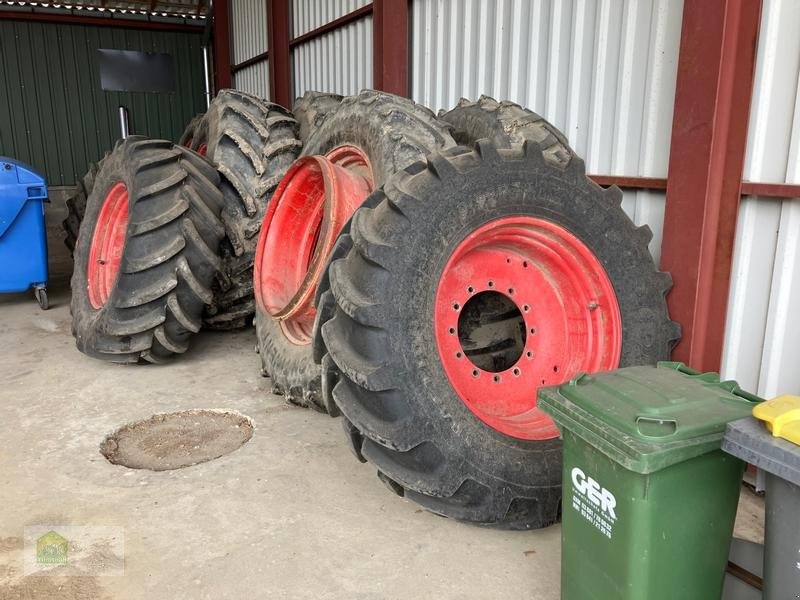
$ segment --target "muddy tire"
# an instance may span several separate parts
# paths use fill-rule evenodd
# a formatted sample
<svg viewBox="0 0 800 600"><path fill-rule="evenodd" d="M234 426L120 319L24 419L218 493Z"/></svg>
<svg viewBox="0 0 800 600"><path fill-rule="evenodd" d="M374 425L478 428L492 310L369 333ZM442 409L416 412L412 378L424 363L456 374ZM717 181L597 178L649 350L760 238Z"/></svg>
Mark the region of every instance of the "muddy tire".
<svg viewBox="0 0 800 600"><path fill-rule="evenodd" d="M218 173L210 163L194 152L171 142L133 136L119 142L98 171L89 197L75 252L75 267L71 282L73 331L78 349L89 356L114 362L133 363L140 361L159 362L187 350L191 336L199 330L204 306L212 300L211 285L221 265L217 250L224 231L220 217L223 201Z"/></svg>
<svg viewBox="0 0 800 600"><path fill-rule="evenodd" d="M338 109L343 98L341 95L312 91L308 91L301 97L296 99L292 107L292 111L299 124L299 138L304 144L312 132L321 126L328 117Z"/></svg>
<svg viewBox="0 0 800 600"><path fill-rule="evenodd" d="M460 383L445 369L458 363L487 380L466 378L468 385L500 385L500 376L509 378L502 394L525 392L513 379L527 368L553 385L575 374L568 372L553 373L548 362L534 369L536 355L525 352L524 339L516 363L509 361L500 370L479 362L483 358L498 359L525 326L481 348L468 333L457 354L442 354L447 339L460 340L470 300L441 302L438 294L457 249L485 227L508 218L548 224L578 240L597 259L612 286L621 321L618 355L618 366L649 364L668 358L680 329L667 315L665 296L672 283L668 275L657 271L648 250L649 228L636 228L620 207L620 189L603 190L586 179L582 161L574 157L564 170L545 158L539 146L532 143L501 150L484 140L472 150L460 147L431 155L426 162L405 170L369 199L372 207L363 206L351 219L350 230L339 236L327 273L318 289L315 356L322 366L324 403L343 415L346 434L358 459L375 464L381 480L392 490L438 514L483 525L517 529L544 527L559 520L561 491L561 445L554 425L513 436L492 423L458 390ZM530 278L539 265L519 260L500 245L500 261ZM508 322L508 310L481 313L480 327ZM515 312L521 315L522 289L510 290ZM459 321L448 330L441 327L439 315ZM535 412L535 385L531 385L528 409ZM603 322L608 309L604 299L599 307ZM546 336L548 324L542 321L538 335ZM458 293L474 293L465 283ZM536 318L537 305L525 308ZM520 415L508 415L509 424Z"/></svg>
<svg viewBox="0 0 800 600"><path fill-rule="evenodd" d="M256 243L265 211L275 189L286 171L300 152L301 143L297 137L297 122L288 110L243 92L227 89L220 92L211 104L203 121L207 127L207 156L216 166L223 178L222 189L225 199L222 217L226 232L221 251L224 267L215 288L214 300L205 312L204 323L208 328L224 330L240 328L250 323L254 310L252 274Z"/></svg>
<svg viewBox="0 0 800 600"><path fill-rule="evenodd" d="M439 118L451 125L453 129L453 136L458 144L471 147L480 139L489 139L499 148L507 148L520 144L527 139L539 144L547 161L565 168L573 154L566 138L558 129L539 115L513 102L496 100L484 95L477 101L472 101L462 98L452 110L440 113Z"/></svg>
<svg viewBox="0 0 800 600"><path fill-rule="evenodd" d="M179 139L179 145L189 148L205 156L205 149L207 142L207 123L205 120L205 114L201 113L192 118L186 127L183 133Z"/></svg>
<svg viewBox="0 0 800 600"><path fill-rule="evenodd" d="M62 226L65 232L65 238L64 242L67 248L73 253L79 232L81 223L85 214L87 198L91 194L97 172L101 169L105 157L96 163L90 163L88 171L84 176L76 185L76 190L74 194L68 198L65 202L67 210L67 218L62 222Z"/></svg>
<svg viewBox="0 0 800 600"><path fill-rule="evenodd" d="M370 162L375 188L379 188L395 173L421 160L433 150L455 146L447 127L440 122L431 111L409 100L386 93L369 90L343 99L338 109L309 137L303 150L303 155L323 155L340 145L352 145L360 149ZM320 392L320 370L313 360L312 345L295 345L284 334L279 324L267 313L259 308L256 315L257 336L263 374L271 376L274 392L285 395L288 402L325 411Z"/></svg>

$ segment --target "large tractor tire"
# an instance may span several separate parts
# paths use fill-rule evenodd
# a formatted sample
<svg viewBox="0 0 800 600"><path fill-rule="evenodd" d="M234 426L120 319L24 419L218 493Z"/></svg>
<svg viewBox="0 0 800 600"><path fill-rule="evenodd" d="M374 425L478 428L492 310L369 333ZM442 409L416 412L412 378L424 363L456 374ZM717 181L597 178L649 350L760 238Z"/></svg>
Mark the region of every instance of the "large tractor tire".
<svg viewBox="0 0 800 600"><path fill-rule="evenodd" d="M323 396L333 412L340 411L355 455L376 465L380 479L393 490L433 512L464 521L512 529L544 527L558 520L561 495L561 445L554 422L536 407L537 387L562 383L580 371L593 372L667 359L681 331L667 315L665 295L672 285L669 275L657 271L647 247L651 234L647 226L637 228L623 212L619 188L602 189L586 179L583 164L576 156L564 169L547 159L538 145L531 143L500 150L484 139L472 150L462 147L436 153L400 173L351 218L349 231L340 235L319 290L315 350L323 371Z"/></svg>
<svg viewBox="0 0 800 600"><path fill-rule="evenodd" d="M292 107L292 111L299 124L299 137L304 145L311 133L321 126L328 117L338 109L343 98L341 95L314 91L308 91L301 97L296 99Z"/></svg>
<svg viewBox="0 0 800 600"><path fill-rule="evenodd" d="M558 129L538 114L510 101L498 101L493 98L483 95L476 102L462 98L454 109L440 114L440 119L453 126L453 136L459 145L471 147L480 139L490 139L498 148L509 148L526 140L530 140L540 145L546 160L562 167L566 166L573 155L566 138Z"/></svg>
<svg viewBox="0 0 800 600"><path fill-rule="evenodd" d="M300 153L301 143L297 136L297 122L289 111L280 106L240 91L227 89L218 92L203 120L207 127L207 156L223 176L222 190L226 201L222 216L227 234L221 249L224 267L215 288L215 296L204 317L204 325L209 328L224 330L240 328L249 323L255 311L252 277L256 243L265 211L275 189L286 171Z"/></svg>
<svg viewBox="0 0 800 600"><path fill-rule="evenodd" d="M84 176L76 185L76 192L66 200L67 215L66 219L62 222L62 226L65 232L65 237L64 242L70 253L74 253L75 245L78 238L81 223L85 215L87 199L91 193L94 185L94 182L97 172L102 168L103 158L98 163L90 163L88 171Z"/></svg>
<svg viewBox="0 0 800 600"><path fill-rule="evenodd" d="M207 151L208 125L204 114L198 114L190 120L179 140L179 145L189 148L204 156L206 155Z"/></svg>
<svg viewBox="0 0 800 600"><path fill-rule="evenodd" d="M311 337L314 319L313 296L337 234L357 206L361 205L371 189L378 189L397 172L423 159L431 151L456 145L447 128L429 110L407 99L382 92L368 90L342 100L340 107L310 135L303 150L303 156L286 176L268 213L259 243L260 258L256 259L255 278L257 304L256 327L263 374L272 377L273 392L285 395L290 403L324 410L320 390L320 370L313 360ZM303 268L299 273L278 274L286 264L301 264ZM286 240L317 240L311 249L302 247L300 241L287 248Z"/></svg>
<svg viewBox="0 0 800 600"><path fill-rule="evenodd" d="M133 136L119 142L97 173L80 230L74 256L75 264L71 283L73 331L78 349L90 356L115 362L132 363L140 361L159 362L188 349L190 337L200 329L203 308L212 298L211 284L222 265L217 253L224 231L220 217L223 201L218 173L210 163L194 152L171 142Z"/></svg>

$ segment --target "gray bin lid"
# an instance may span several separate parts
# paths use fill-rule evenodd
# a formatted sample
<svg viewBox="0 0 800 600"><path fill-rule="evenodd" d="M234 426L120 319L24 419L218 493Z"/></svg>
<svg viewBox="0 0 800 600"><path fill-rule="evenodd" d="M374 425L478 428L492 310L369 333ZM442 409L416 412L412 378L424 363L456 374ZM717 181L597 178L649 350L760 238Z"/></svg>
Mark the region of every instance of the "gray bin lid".
<svg viewBox="0 0 800 600"><path fill-rule="evenodd" d="M728 423L723 440L722 449L726 452L758 467L758 468L800 487L800 447L784 439L775 437L768 431L763 423L753 417L748 417Z"/></svg>

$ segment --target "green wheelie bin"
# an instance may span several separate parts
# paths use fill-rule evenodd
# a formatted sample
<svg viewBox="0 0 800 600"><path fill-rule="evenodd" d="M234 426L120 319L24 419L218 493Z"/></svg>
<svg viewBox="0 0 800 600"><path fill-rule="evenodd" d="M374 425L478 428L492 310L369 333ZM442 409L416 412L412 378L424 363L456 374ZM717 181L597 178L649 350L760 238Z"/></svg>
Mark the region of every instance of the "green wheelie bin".
<svg viewBox="0 0 800 600"><path fill-rule="evenodd" d="M630 367L593 375L581 374L564 384L539 390L538 405L556 421L563 439L562 561L561 600L718 600L721 594L744 462L720 450L726 423L747 416L760 398L742 391L735 382L722 382L715 373L701 374L678 363L661 363L657 366Z"/></svg>

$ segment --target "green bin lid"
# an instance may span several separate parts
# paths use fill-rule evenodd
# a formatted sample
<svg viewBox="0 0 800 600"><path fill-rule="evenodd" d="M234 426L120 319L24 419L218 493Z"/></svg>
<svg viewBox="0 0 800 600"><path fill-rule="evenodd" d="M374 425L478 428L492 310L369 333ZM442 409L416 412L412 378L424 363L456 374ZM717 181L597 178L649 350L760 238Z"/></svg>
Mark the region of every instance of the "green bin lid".
<svg viewBox="0 0 800 600"><path fill-rule="evenodd" d="M559 428L570 431L628 470L644 474L653 472L720 448L726 423L750 415L753 405L763 399L741 390L735 381L721 381L716 373L701 373L690 369L681 363L663 362L655 366L630 367L592 375L580 374L564 384L540 389L538 393L538 406L553 418Z"/></svg>

